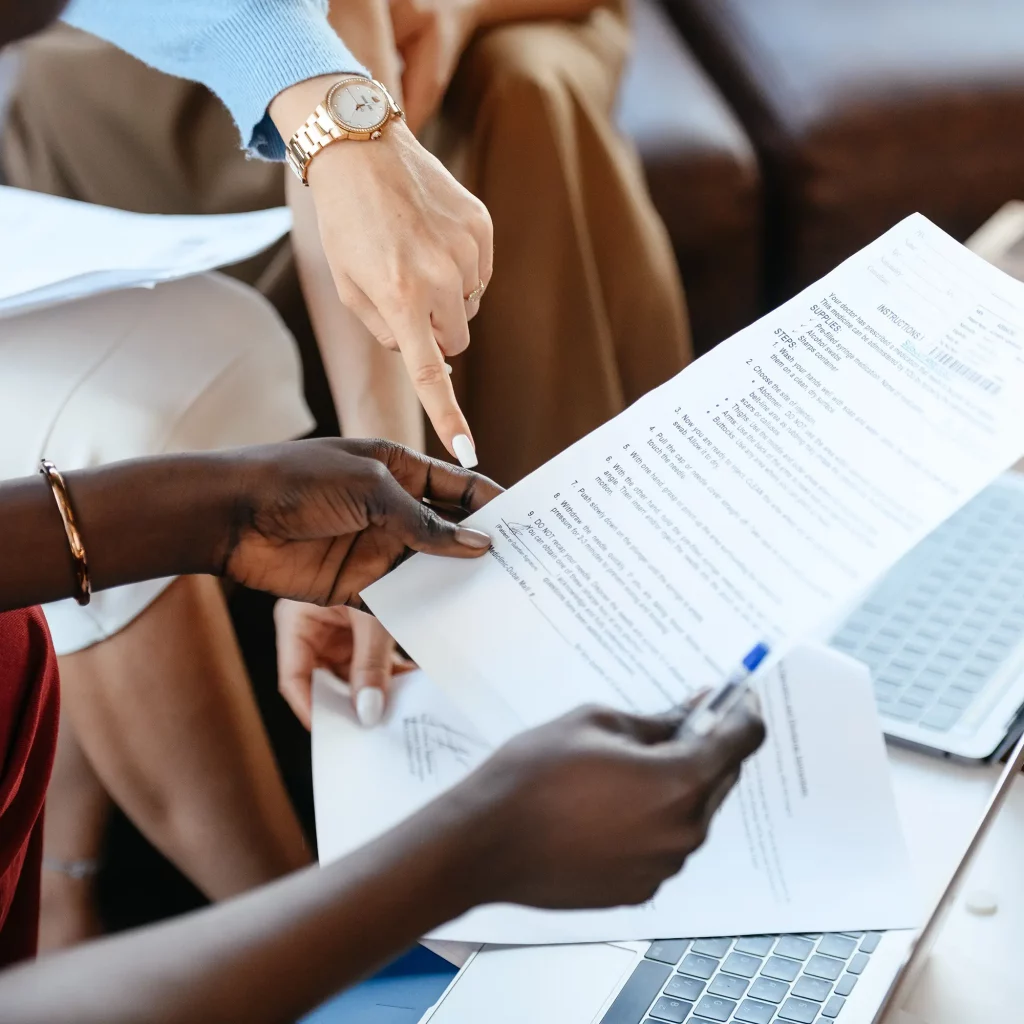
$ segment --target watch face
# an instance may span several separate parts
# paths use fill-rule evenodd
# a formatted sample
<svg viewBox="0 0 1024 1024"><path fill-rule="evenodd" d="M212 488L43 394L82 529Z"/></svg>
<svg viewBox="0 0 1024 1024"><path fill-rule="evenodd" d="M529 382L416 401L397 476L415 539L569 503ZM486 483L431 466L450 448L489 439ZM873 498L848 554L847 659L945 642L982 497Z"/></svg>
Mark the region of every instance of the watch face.
<svg viewBox="0 0 1024 1024"><path fill-rule="evenodd" d="M369 81L363 82L352 81L340 84L331 90L328 99L328 106L331 116L344 127L364 131L371 130L383 124L390 115L390 108L386 97L379 88Z"/></svg>

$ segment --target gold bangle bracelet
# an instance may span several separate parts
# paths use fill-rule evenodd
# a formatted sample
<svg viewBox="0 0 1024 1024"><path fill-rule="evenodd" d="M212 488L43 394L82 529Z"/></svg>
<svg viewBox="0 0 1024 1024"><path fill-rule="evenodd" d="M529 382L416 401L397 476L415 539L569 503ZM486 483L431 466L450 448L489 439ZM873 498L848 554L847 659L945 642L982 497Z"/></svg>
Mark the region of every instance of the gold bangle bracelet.
<svg viewBox="0 0 1024 1024"><path fill-rule="evenodd" d="M40 462L40 472L46 479L54 496L64 527L74 566L77 586L76 601L83 606L89 604L91 597L91 583L85 549L76 521L66 485L62 475L53 463L44 458Z"/></svg>

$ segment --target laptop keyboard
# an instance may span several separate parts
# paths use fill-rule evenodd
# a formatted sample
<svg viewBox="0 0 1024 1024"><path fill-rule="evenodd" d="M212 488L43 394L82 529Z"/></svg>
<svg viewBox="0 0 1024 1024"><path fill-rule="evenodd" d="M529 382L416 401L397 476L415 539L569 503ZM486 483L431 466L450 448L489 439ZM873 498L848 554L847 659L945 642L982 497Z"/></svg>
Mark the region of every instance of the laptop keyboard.
<svg viewBox="0 0 1024 1024"><path fill-rule="evenodd" d="M1004 476L995 481L920 543L899 562L831 638L831 645L867 664L871 670L879 710L882 717L943 733L955 728L1024 638L1024 485Z"/></svg>
<svg viewBox="0 0 1024 1024"><path fill-rule="evenodd" d="M717 1024L724 1022L798 1024L827 1023L836 1019L882 938L878 932L858 933L841 933L654 941L602 1019L601 1024Z"/></svg>

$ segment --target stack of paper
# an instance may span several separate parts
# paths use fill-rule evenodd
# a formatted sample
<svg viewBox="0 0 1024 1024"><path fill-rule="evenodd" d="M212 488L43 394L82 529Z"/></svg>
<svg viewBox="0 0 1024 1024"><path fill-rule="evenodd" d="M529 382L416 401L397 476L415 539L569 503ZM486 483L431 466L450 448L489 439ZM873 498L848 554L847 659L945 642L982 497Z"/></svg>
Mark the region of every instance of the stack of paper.
<svg viewBox="0 0 1024 1024"><path fill-rule="evenodd" d="M756 641L767 641L780 656L853 598L1021 454L1024 443L1024 286L967 251L920 215L904 221L818 282L550 461L467 521L493 538L490 554L473 562L417 555L366 591L363 598L444 695L419 682L416 700L400 694L390 756L409 777L451 778L500 740L587 701L643 713L662 711L723 678ZM866 685L837 683L847 670L816 656L792 653L759 680L771 739L715 822L709 843L647 908L560 914L505 908L479 910L441 932L445 937L504 942L575 941L768 932L884 929L915 924L908 869L887 783L880 731ZM332 831L353 810L324 805L318 792L323 855L345 852ZM391 779L382 762L372 771L360 771L367 803L391 798L365 789L372 779ZM383 758L389 732L366 740ZM323 735L316 735L317 762L328 764Z"/></svg>
<svg viewBox="0 0 1024 1024"><path fill-rule="evenodd" d="M240 262L267 248L290 230L290 212L284 208L240 214L205 216L172 216L135 214L0 185L0 237L8 243L0 248L0 317L112 290L156 284Z"/></svg>

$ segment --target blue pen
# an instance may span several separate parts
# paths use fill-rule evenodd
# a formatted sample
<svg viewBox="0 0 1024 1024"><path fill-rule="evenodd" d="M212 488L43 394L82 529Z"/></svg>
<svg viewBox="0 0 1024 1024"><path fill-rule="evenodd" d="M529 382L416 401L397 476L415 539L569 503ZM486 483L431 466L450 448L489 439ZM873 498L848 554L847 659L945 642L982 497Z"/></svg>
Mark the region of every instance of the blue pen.
<svg viewBox="0 0 1024 1024"><path fill-rule="evenodd" d="M757 643L739 665L717 689L711 691L701 699L685 720L680 731L681 735L705 736L712 732L726 716L747 693L752 675L770 653L767 643Z"/></svg>

